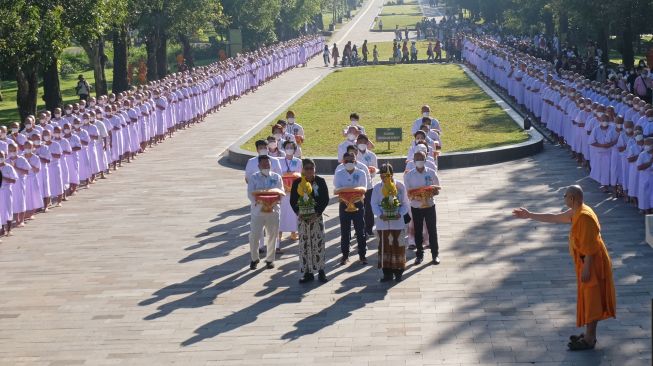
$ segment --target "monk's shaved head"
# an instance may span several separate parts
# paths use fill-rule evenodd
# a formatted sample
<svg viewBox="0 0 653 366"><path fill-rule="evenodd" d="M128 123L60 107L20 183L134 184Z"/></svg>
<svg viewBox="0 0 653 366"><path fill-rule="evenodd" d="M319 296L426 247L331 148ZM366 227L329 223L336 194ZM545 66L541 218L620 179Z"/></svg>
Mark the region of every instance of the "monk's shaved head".
<svg viewBox="0 0 653 366"><path fill-rule="evenodd" d="M576 200L574 201L583 202L583 191L581 187L577 185L572 185L568 187L566 191L566 194L568 197L572 197Z"/></svg>

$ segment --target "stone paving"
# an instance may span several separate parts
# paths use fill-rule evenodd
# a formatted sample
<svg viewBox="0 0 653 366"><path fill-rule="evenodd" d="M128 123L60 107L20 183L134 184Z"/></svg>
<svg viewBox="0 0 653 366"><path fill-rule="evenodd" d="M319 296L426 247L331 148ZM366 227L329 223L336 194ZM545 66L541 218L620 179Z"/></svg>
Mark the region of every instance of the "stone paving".
<svg viewBox="0 0 653 366"><path fill-rule="evenodd" d="M285 254L279 257L274 270L249 271L247 241L249 216L242 171L228 166L220 155L237 138L288 103L304 87L329 72L315 61L305 68L292 71L211 116L205 123L182 132L63 205L38 218L0 244L0 365L439 365L540 365L647 365L651 363L651 299L653 295L653 249L644 243L643 218L634 209L600 192L560 147L548 145L542 154L510 163L440 172L444 189L437 202L442 264L414 266L411 252L404 282L392 286L377 283L376 241L370 242L370 265L336 266L339 254L337 207L333 199L326 216L329 284L299 285L297 243L283 241ZM566 337L575 332L575 284L566 238L568 227L512 220L510 210L520 204L541 211L560 211L564 186L574 183L585 186L589 202L599 215L614 264L618 306L617 319L601 322L597 350L578 354L566 351Z"/></svg>

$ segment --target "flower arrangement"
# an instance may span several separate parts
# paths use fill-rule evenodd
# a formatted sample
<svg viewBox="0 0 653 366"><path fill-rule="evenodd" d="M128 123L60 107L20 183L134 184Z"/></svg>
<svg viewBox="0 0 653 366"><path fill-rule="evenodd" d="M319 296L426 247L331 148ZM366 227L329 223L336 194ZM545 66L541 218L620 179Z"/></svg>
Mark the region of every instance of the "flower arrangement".
<svg viewBox="0 0 653 366"><path fill-rule="evenodd" d="M397 219L400 217L399 212L400 201L397 197L398 193L397 187L393 180L391 175L382 175L383 185L382 190L383 198L381 202L381 207L383 211L386 218L391 220L393 219Z"/></svg>
<svg viewBox="0 0 653 366"><path fill-rule="evenodd" d="M302 174L300 182L298 186L298 190L299 200L298 198L299 216L305 218L315 214L315 209L316 203L312 195L313 189L311 183L307 181L305 176Z"/></svg>

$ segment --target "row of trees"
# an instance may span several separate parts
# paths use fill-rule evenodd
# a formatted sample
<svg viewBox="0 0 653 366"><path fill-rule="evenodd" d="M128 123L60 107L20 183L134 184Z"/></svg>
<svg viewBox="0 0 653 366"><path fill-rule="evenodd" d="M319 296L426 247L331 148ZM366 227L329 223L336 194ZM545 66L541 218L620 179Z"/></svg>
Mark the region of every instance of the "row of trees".
<svg viewBox="0 0 653 366"><path fill-rule="evenodd" d="M75 44L83 48L93 68L95 93L101 95L108 93L106 71L107 57L104 49L110 41L113 48L113 92L120 92L128 89L128 52L135 39L142 41L147 51L147 80L155 80L165 77L168 72L167 49L169 42L179 42L188 65L193 66L191 40L199 31L212 28L220 34L226 35L229 28L241 28L243 36L243 46L250 49L269 43L294 37L311 26L321 25L321 13L325 7L348 0L0 0L0 72L6 76L15 77L17 84L17 103L21 119L37 111L39 79L43 82L44 93L43 98L48 109L56 108L63 103L59 82L59 61L65 48Z"/></svg>
<svg viewBox="0 0 653 366"><path fill-rule="evenodd" d="M555 34L564 42L582 46L588 38L594 40L603 51L603 62L608 62L608 51L613 44L621 53L624 65L633 65L636 47L640 45L640 35L653 33L653 22L648 21L647 17L653 10L653 0L604 0L598 1L572 0L446 0L450 7L464 9L475 19L498 24L508 31L518 34L530 34L543 33L550 39Z"/></svg>

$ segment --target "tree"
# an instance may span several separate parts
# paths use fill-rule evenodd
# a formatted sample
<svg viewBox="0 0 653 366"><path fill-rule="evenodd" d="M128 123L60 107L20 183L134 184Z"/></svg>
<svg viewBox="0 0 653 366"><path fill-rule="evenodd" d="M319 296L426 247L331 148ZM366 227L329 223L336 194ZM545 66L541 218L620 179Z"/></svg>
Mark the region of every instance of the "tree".
<svg viewBox="0 0 653 366"><path fill-rule="evenodd" d="M281 0L222 0L224 11L229 17L232 27L241 28L243 37L243 48L250 49L256 48L263 44L268 44L279 40L275 31L275 22L280 14L281 4Z"/></svg>

